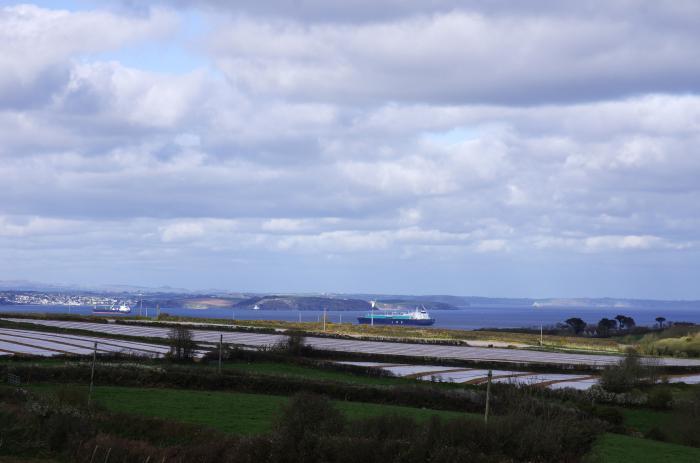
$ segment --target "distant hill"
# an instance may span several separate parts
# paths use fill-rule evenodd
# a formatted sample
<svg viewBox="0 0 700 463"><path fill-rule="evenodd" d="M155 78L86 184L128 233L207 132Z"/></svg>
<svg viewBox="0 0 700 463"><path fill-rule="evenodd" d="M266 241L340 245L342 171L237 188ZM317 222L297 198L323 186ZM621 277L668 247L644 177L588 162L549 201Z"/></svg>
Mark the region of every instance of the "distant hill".
<svg viewBox="0 0 700 463"><path fill-rule="evenodd" d="M365 300L343 298L312 296L282 296L273 295L269 296L254 297L238 302L235 307L245 309L252 309L256 306L261 309L270 310L299 310L304 311L308 310L315 311L319 310L346 311L350 310L355 311L369 310L371 307L369 302Z"/></svg>
<svg viewBox="0 0 700 463"><path fill-rule="evenodd" d="M102 295L135 301L143 299L143 307L180 307L201 309L216 308L228 308L251 309L257 304L259 308L270 310L331 310L335 311L350 310L360 311L369 310L371 301L376 301L388 308L411 308L423 305L429 310L458 310L473 307L521 307L526 308L541 307L609 308L623 311L627 309L656 309L660 307L680 309L700 309L700 300L663 300L620 298L510 298L444 295L421 295L354 293L305 293L279 294L244 292L228 290L204 290L196 291L166 286L156 288L130 285L89 285L51 284L25 280L0 281L0 299L0 303L8 303L10 294L26 292L51 294Z"/></svg>
<svg viewBox="0 0 700 463"><path fill-rule="evenodd" d="M381 308L403 308L412 309L419 306L423 306L428 310L459 310L459 307L443 302L428 300L408 299L402 298L394 299L396 298L385 299L381 298L376 301Z"/></svg>

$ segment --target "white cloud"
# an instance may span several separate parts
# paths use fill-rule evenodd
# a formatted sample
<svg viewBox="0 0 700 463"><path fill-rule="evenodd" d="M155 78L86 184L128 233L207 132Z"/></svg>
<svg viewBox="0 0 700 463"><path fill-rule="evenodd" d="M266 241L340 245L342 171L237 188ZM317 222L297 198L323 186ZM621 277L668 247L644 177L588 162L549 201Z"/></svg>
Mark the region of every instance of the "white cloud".
<svg viewBox="0 0 700 463"><path fill-rule="evenodd" d="M542 249L551 248L566 248L578 252L585 252L598 253L610 251L629 251L652 250L679 250L688 249L694 245L690 242L676 242L652 235L603 235L599 236L579 237L570 237L542 236L534 238L533 242L535 246Z"/></svg>
<svg viewBox="0 0 700 463"><path fill-rule="evenodd" d="M113 49L148 38L161 37L172 32L178 23L177 16L162 9L153 9L146 17L122 16L102 11L74 12L44 9L29 4L0 8L0 89L0 106L6 103L22 106L32 106L36 99L48 95L61 85L60 81L64 80L70 69L72 60L84 55Z"/></svg>
<svg viewBox="0 0 700 463"><path fill-rule="evenodd" d="M75 232L78 226L77 222L69 220L41 217L34 216L32 217L12 217L0 215L0 237L11 237L18 238L36 236L57 235L71 233Z"/></svg>
<svg viewBox="0 0 700 463"><path fill-rule="evenodd" d="M476 252L483 253L498 252L503 251L508 249L508 245L507 241L498 239L491 240L483 240L478 242L474 247Z"/></svg>
<svg viewBox="0 0 700 463"><path fill-rule="evenodd" d="M72 71L70 80L64 91L56 97L55 103L59 109L85 114L90 117L100 116L139 127L176 128L186 120L195 119L194 115L200 113L201 103L205 100L203 92L208 83L204 73L197 71L183 75L166 75L136 70L112 63L83 64L75 66Z"/></svg>
<svg viewBox="0 0 700 463"><path fill-rule="evenodd" d="M363 102L382 100L449 102L497 102L570 101L658 91L686 91L697 86L689 76L700 76L700 66L694 58L693 45L698 39L697 31L686 28L661 28L659 23L631 22L625 17L574 15L490 15L456 9L431 15L400 18L392 21L357 24L326 23L306 24L286 20L257 19L245 16L225 25L211 41L212 52L219 66L233 81L255 93L324 101ZM683 75L680 81L668 77Z"/></svg>
<svg viewBox="0 0 700 463"><path fill-rule="evenodd" d="M411 260L436 267L434 281L441 281L477 262L524 261L538 258L583 265L612 254L622 261L658 257L669 265L692 267L700 209L700 102L695 44L697 32L675 8L647 5L658 14L646 16L606 2L607 14L591 15L589 1L572 7L544 1L528 3L528 12L478 3L402 4L329 7L310 3L303 13L249 6L248 14L217 14L194 41L183 44L182 12L153 8L132 14L97 11L71 12L25 7L4 8L0 16L0 200L0 257L35 259L50 267L49 258L81 253L83 261L113 269L124 254L164 274L187 257L193 262L247 262L257 270L303 265L305 269L322 268L320 256L331 256L338 267ZM158 48L153 38L177 36L168 46L187 47L187 53L211 53L212 62L193 72L164 72L139 70L137 60L103 62L95 56L136 42ZM371 22L369 10L384 12ZM398 267L397 279L410 271Z"/></svg>
<svg viewBox="0 0 700 463"><path fill-rule="evenodd" d="M196 222L179 222L177 223L171 224L160 227L159 231L162 239L165 242L171 242L184 240L188 240L204 236L205 232L204 224Z"/></svg>

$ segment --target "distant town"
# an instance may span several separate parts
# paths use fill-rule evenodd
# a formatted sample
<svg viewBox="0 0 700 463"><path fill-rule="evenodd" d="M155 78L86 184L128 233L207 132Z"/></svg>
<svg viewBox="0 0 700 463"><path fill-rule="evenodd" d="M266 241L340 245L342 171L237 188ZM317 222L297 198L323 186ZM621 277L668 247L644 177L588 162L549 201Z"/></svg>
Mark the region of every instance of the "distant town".
<svg viewBox="0 0 700 463"><path fill-rule="evenodd" d="M36 292L0 292L0 305L54 305L77 306L108 305L114 304L123 300L114 296L75 294L49 293ZM127 299L127 303L132 301Z"/></svg>

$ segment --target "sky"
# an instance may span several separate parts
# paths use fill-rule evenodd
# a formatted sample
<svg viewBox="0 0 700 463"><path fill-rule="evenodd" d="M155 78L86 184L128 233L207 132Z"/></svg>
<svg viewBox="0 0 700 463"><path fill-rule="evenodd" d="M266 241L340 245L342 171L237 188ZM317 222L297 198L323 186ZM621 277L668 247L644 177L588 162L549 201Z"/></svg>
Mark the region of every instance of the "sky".
<svg viewBox="0 0 700 463"><path fill-rule="evenodd" d="M124 284L238 291L445 294L511 297L612 297L700 299L700 2L693 0L535 0L524 2L473 0L413 0L127 1L64 0L22 4L0 1L0 279L91 285Z"/></svg>

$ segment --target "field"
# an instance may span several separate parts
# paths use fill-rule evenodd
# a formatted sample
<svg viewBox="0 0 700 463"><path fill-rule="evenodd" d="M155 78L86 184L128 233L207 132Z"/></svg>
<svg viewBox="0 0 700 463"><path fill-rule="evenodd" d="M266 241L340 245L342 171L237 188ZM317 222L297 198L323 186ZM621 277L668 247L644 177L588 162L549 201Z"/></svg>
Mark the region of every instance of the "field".
<svg viewBox="0 0 700 463"><path fill-rule="evenodd" d="M296 442L297 420L293 426L274 426L286 405L294 404L296 417L315 417L301 426L320 439L324 434L313 426L333 414L328 401L350 421L342 425L342 436L323 441L328 450L352 441L350 453L371 441L372 452L386 440L382 429L391 430L395 445L405 442L408 428L416 452L423 444L415 437L437 432L429 440L434 452L449 438L454 452L477 448L507 461L581 461L593 462L700 461L700 449L638 437L643 435L694 446L692 427L679 424L679 411L659 411L650 407L663 407L663 402L649 400L657 392L670 392L677 403L696 403L697 387L687 384L640 385L633 397L595 397L555 388L512 388L501 384L491 389L493 419L486 428L481 420L485 389L477 385L433 382L439 379L468 382L492 369L496 383L516 373L497 363L501 358L552 359L570 364L587 359L608 363L615 357L477 347L357 341L349 339L305 338L312 350L292 350L279 340L294 340L273 332L217 331L211 328L192 331L195 341L216 344L222 335L224 342L257 345L259 349L225 348L222 374L216 374L216 355L190 363L161 359L107 355L98 359L92 414L70 415L71 403L84 411L90 363L84 359L33 359L20 356L0 361L0 368L21 378L24 386L39 394L25 399L6 390L0 397L0 410L7 418L0 428L1 435L27 437L16 424L15 414L35 426L30 437L39 451L24 453L29 456L51 456L56 444L66 452L81 448L88 453L79 460L87 462L94 447L118 448L120 462L134 445L141 460L151 457L159 461L169 452L192 451L222 443L224 450L244 451L254 441L256 451L265 451L280 442ZM95 329L92 335L49 334L48 329L41 331L3 329L8 343L38 340L82 348L83 337L130 333L147 339L167 339L166 325L80 324L80 328ZM476 354L489 365L432 362L433 357L411 365L401 361L408 351L446 358ZM542 373L517 372L519 380L534 376L550 379L553 384L568 383L572 372ZM89 420L96 427L87 445L84 440L79 419ZM53 409L54 422L30 419L32 412ZM368 421L359 426L355 420L390 415L416 419L417 424L398 417ZM354 360L331 355L333 350L363 353ZM466 422L428 421L433 416L449 419L469 416ZM64 444L61 436L52 432L58 426L59 431L76 435ZM413 379L427 372L434 380L430 382ZM686 359L662 359L663 362L698 362ZM57 329L75 329L76 323L63 324ZM33 405L18 407L24 399ZM398 376L385 376L379 368ZM313 413L322 402L322 413ZM44 440L31 436L50 436Z"/></svg>
<svg viewBox="0 0 700 463"><path fill-rule="evenodd" d="M310 322L290 322L274 320L235 320L235 325L251 327L300 330L312 334L338 335L355 337L382 338L413 341L417 340L430 341L459 341L463 342L480 341L510 344L523 344L533 346L540 346L540 334L497 331L486 331L457 330L434 328L429 329L406 327L358 325L350 323L326 323L324 331L322 323ZM623 351L628 346L614 339L588 338L570 336L544 335L544 348L576 350L617 353ZM232 325L232 320L202 318L198 319L175 317L160 317L164 321L194 321L211 324Z"/></svg>
<svg viewBox="0 0 700 463"><path fill-rule="evenodd" d="M624 421L625 425L630 428L640 432L645 433L654 428L663 428L671 418L670 413L645 409L623 409Z"/></svg>
<svg viewBox="0 0 700 463"><path fill-rule="evenodd" d="M276 416L289 399L283 396L226 392L116 387L96 387L94 394L95 402L110 411L115 412L162 418L206 426L226 432L245 435L262 433L270 430ZM372 404L357 402L332 401L350 420L386 414L393 414L413 417L419 420L424 420L436 415L445 418L454 418L468 416L463 413L387 405ZM50 392L60 387L55 385L41 385L31 388L36 391ZM85 393L85 386L70 386Z"/></svg>
<svg viewBox="0 0 700 463"><path fill-rule="evenodd" d="M604 434L595 444L588 459L588 463L655 463L662 462L685 463L695 463L700 461L700 449L696 448L631 437L617 434Z"/></svg>
<svg viewBox="0 0 700 463"><path fill-rule="evenodd" d="M357 384L384 385L408 384L415 383L415 381L401 378L385 377L375 377L362 375L358 375L337 371L327 370L299 365L269 362L256 362L252 363L225 363L223 368L227 369L243 371L251 373L270 375L278 375L303 378L309 378L317 380L334 381Z"/></svg>
<svg viewBox="0 0 700 463"><path fill-rule="evenodd" d="M607 355L598 355L577 353L546 352L534 350L495 348L491 349L480 347L435 345L431 343L419 343L403 344L394 342L366 341L308 336L305 343L316 350L368 355L378 355L400 357L428 357L473 362L498 362L558 366L570 369L573 364L582 369L589 369L590 365L612 364L618 362L618 357ZM47 325L52 327L85 330L92 330L96 333L120 334L143 338L157 338L166 339L169 334L168 328L164 326L145 326L118 324L95 324L76 322L35 320L31 322ZM254 333L235 331L217 331L209 330L192 330L194 342L216 344L223 335L223 343L259 347L276 345L286 339L282 334L262 333ZM664 365L700 367L700 361L692 359L672 359L666 358L659 361Z"/></svg>
<svg viewBox="0 0 700 463"><path fill-rule="evenodd" d="M271 431L273 422L289 399L284 396L223 392L118 387L95 387L95 397L97 403L108 411L174 420L213 428L228 433L243 435L253 435ZM700 461L700 449L615 434L603 434L596 443L587 459L589 463L646 462L672 461L680 463ZM468 416L480 419L479 415L407 407L340 401L331 402L349 419L358 419L386 414L392 414L411 417L423 421L435 415L446 419ZM665 413L646 410L624 410L626 423L642 432L655 425L661 424L658 419L665 417ZM36 391L49 393L65 386L40 385L31 388ZM85 393L85 386L69 386Z"/></svg>

